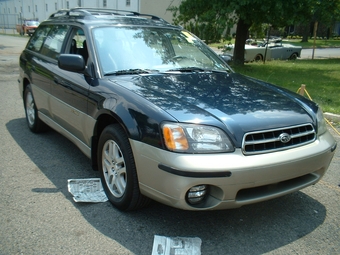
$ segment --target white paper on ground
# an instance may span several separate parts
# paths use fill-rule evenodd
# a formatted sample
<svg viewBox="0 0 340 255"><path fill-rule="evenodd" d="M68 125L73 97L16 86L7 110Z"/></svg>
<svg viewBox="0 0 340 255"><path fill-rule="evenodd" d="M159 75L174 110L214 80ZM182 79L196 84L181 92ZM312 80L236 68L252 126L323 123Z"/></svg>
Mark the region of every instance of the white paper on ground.
<svg viewBox="0 0 340 255"><path fill-rule="evenodd" d="M154 238L153 248L152 251L152 255L201 255L201 244L202 242L200 238L196 237L192 238L182 237L168 237L155 235Z"/></svg>
<svg viewBox="0 0 340 255"><path fill-rule="evenodd" d="M108 199L103 189L100 178L90 178L88 179L69 179L68 182L68 190L73 196L74 201L77 202L106 202Z"/></svg>

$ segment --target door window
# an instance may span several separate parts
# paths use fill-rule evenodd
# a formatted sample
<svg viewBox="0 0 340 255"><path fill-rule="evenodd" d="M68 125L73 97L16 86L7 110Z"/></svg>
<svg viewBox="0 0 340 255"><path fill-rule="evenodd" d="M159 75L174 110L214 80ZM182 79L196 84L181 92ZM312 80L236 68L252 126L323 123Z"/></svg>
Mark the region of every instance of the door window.
<svg viewBox="0 0 340 255"><path fill-rule="evenodd" d="M66 25L57 25L52 28L47 37L42 47L41 54L56 59L59 55L60 54L63 43L68 30L68 26Z"/></svg>
<svg viewBox="0 0 340 255"><path fill-rule="evenodd" d="M39 26L38 28L31 38L28 44L27 48L30 50L37 52L39 52L43 44L44 40L49 32L51 30L52 26Z"/></svg>

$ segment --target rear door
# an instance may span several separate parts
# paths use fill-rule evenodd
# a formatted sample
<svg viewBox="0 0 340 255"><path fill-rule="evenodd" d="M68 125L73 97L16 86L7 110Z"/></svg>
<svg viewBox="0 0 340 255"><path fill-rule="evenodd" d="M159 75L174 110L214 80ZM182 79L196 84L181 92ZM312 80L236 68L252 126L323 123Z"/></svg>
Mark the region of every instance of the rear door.
<svg viewBox="0 0 340 255"><path fill-rule="evenodd" d="M66 71L61 69L56 65L53 70L53 74L51 90L52 97L51 98L51 108L54 121L77 140L89 146L90 144L90 138L86 131L88 130L87 125L88 120L87 113L87 103L88 93L90 85L85 78L84 74ZM87 61L88 53L84 31L80 28L76 27L71 27L70 32L64 42L63 53L74 54L78 54L83 56L85 61ZM54 38L59 37L59 32L57 30Z"/></svg>
<svg viewBox="0 0 340 255"><path fill-rule="evenodd" d="M49 101L51 90L51 85L50 80L52 79L52 75L50 69L51 64L51 60L45 56L40 53L44 42L48 34L53 27L49 25L45 25L40 27L30 40L24 52L24 56L21 56L20 63L24 69L26 74L29 78L35 101L38 111L51 118L51 114L49 105Z"/></svg>

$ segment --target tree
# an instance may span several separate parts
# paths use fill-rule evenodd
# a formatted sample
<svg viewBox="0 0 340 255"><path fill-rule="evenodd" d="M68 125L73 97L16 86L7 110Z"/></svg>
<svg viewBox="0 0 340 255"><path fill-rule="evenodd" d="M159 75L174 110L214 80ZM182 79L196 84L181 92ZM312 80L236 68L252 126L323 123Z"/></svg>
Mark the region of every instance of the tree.
<svg viewBox="0 0 340 255"><path fill-rule="evenodd" d="M303 16L302 22L300 23L304 24L305 30L303 36L302 42L307 42L308 38L311 34L310 28L313 27L317 30L317 24L322 23L328 26L330 33L330 28L334 23L336 21L340 19L340 0L314 0L311 4L308 15ZM328 39L330 35L328 32Z"/></svg>
<svg viewBox="0 0 340 255"><path fill-rule="evenodd" d="M239 65L243 65L244 61L244 45L248 35L249 28L254 24L260 24L267 23L274 27L282 27L307 18L311 13L311 7L317 2L323 4L322 0L278 0L274 1L270 0L209 0L183 0L178 8L173 8L172 10L175 17L175 22L184 26L190 22L194 22L196 28L198 28L203 24L210 24L214 33L218 33L214 39L221 38L222 34L226 27L237 24L236 37L234 52L234 64ZM201 37L200 33L193 32ZM340 1L340 0L330 0L333 1Z"/></svg>

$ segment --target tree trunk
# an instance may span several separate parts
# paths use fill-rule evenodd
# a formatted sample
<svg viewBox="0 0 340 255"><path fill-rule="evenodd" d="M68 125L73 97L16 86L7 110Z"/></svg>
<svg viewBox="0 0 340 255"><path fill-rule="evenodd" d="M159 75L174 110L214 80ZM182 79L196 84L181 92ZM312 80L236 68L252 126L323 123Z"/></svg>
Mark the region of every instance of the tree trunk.
<svg viewBox="0 0 340 255"><path fill-rule="evenodd" d="M244 63L245 43L250 25L247 24L243 21L245 20L240 19L237 24L236 35L235 45L233 57L234 58L233 61L234 65L243 65Z"/></svg>
<svg viewBox="0 0 340 255"><path fill-rule="evenodd" d="M331 29L329 26L327 29L327 39L329 40L331 37Z"/></svg>
<svg viewBox="0 0 340 255"><path fill-rule="evenodd" d="M303 36L301 43L302 42L308 42L308 38L311 36L310 31L310 23L306 24L303 26L302 36Z"/></svg>

